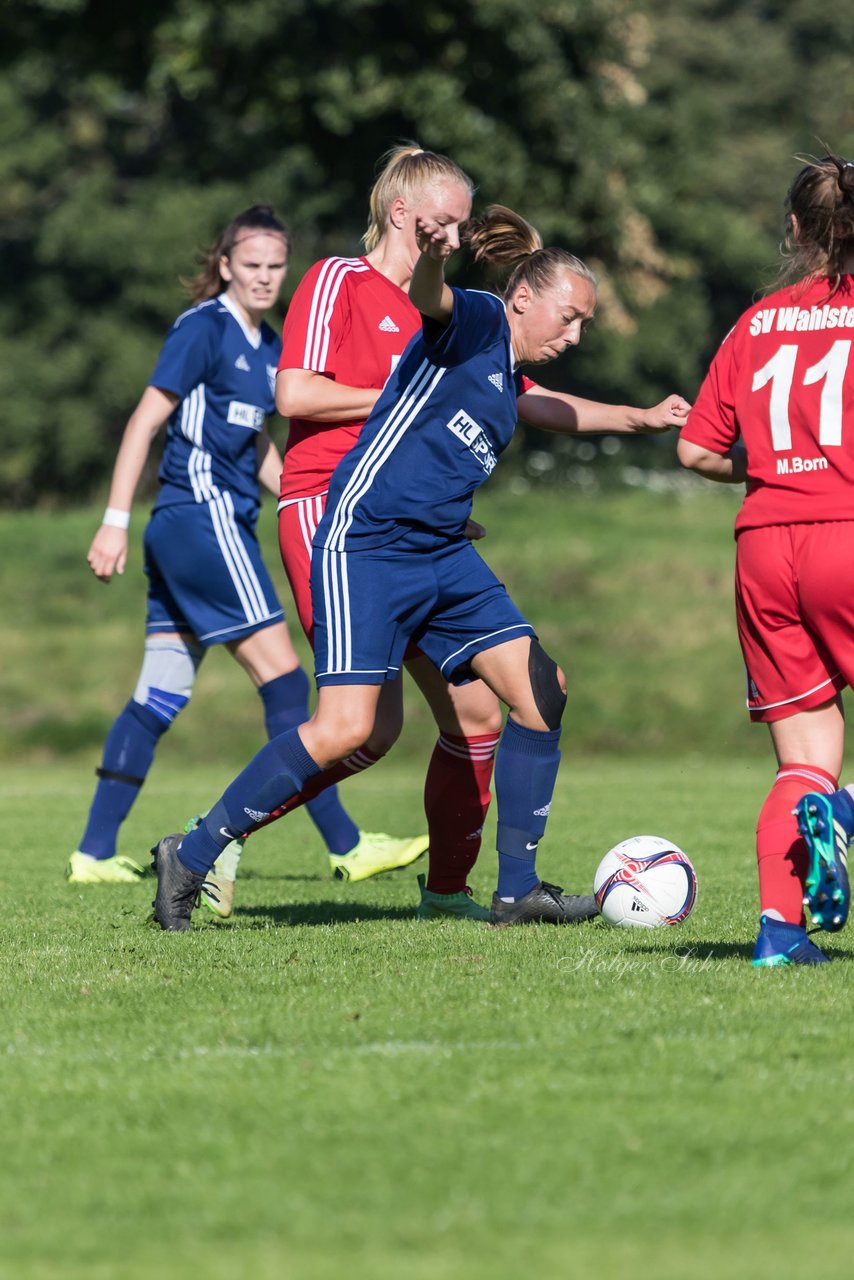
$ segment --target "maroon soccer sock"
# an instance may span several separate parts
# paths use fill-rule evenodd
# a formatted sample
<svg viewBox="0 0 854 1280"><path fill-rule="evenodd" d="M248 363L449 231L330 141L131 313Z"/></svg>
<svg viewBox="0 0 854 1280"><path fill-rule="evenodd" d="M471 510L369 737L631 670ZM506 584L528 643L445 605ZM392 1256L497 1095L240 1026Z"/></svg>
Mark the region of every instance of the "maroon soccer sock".
<svg viewBox="0 0 854 1280"><path fill-rule="evenodd" d="M428 874L425 888L434 893L449 894L465 889L468 876L480 851L482 830L491 798L490 787L499 732L469 737L441 733L434 749L426 777L424 802L430 841Z"/></svg>
<svg viewBox="0 0 854 1280"><path fill-rule="evenodd" d="M365 748L361 748L350 756L311 778L303 790L289 800L283 805L271 812L265 820L252 828L253 832L277 820L281 817L311 800L328 788L372 766L383 757Z"/></svg>

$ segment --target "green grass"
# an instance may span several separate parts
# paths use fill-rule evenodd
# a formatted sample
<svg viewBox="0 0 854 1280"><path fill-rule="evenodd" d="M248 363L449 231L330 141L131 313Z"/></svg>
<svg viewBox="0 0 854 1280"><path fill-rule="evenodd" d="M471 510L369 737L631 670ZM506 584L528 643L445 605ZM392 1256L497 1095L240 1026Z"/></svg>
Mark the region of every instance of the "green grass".
<svg viewBox="0 0 854 1280"><path fill-rule="evenodd" d="M566 759L540 863L546 876L586 889L599 857L612 842L640 830L666 834L692 853L700 880L699 905L679 929L635 932L593 926L496 930L467 922L415 923L413 871L350 887L327 879L319 839L302 813L258 834L246 857L233 924L204 923L189 935L163 935L144 923L152 885L73 889L60 878L63 860L86 811L90 778L82 766L9 766L0 790L3 898L0 1216L0 1275L11 1278L266 1277L463 1280L540 1276L787 1280L821 1240L822 1256L842 1260L854 1245L848 1202L854 1115L851 1093L851 945L846 936L826 942L837 963L820 971L756 971L748 962L756 926L751 827L768 779L764 763L660 759L586 760ZM160 773L128 820L124 849L133 853L211 798L222 780L208 767ZM348 788L353 810L365 824L407 831L419 806L419 772L389 761ZM492 823L472 882L482 901L492 892Z"/></svg>
<svg viewBox="0 0 854 1280"><path fill-rule="evenodd" d="M765 756L764 732L750 729L745 717L742 667L735 634L732 599L733 520L737 503L722 485L689 498L630 491L596 495L545 489L517 497L504 488L478 495L476 514L489 531L480 549L540 632L544 645L567 671L571 699L566 726L574 750L603 754L692 750ZM5 588L0 673L0 759L96 759L113 718L135 686L141 657L145 586L140 547L145 511L135 512L128 573L106 586L93 579L84 559L100 513L89 511L0 513ZM243 673L221 649L205 659L191 704L159 751L168 766L227 760L233 769L258 746L262 710ZM399 749L411 759L432 732L424 703L411 696L407 709L409 733ZM288 610L290 597L278 559L272 503L262 513L261 540ZM301 634L294 637L307 661Z"/></svg>
<svg viewBox="0 0 854 1280"><path fill-rule="evenodd" d="M608 846L643 830L671 837L694 857L701 885L697 909L680 929L645 933L596 926L495 930L466 922L414 923L414 871L350 887L328 880L319 838L302 812L258 834L249 849L232 924L201 923L189 936L166 936L144 924L153 887L70 888L60 873L84 823L103 735L137 680L143 611L138 512L129 573L106 589L91 578L84 563L96 512L0 514L5 583L0 698L3 947L0 953L0 1279L5 1280L146 1280L151 1276L259 1280L514 1280L518 1276L653 1280L789 1280L817 1250L837 1267L854 1246L848 1199L852 1143L851 945L846 935L826 941L837 963L819 971L755 971L749 962L757 921L752 827L772 769L765 731L747 725L731 598L733 496L711 489L687 500L646 494L484 493L475 512L490 530L483 549L570 678L562 773L539 867L546 877L584 891ZM127 823L122 848L132 855L212 801L260 741L260 707L237 666L217 651L205 661L193 703L161 745L152 775ZM420 826L422 776L434 736L424 710L410 694L404 738L390 759L348 786L345 800L364 828L408 833ZM494 887L494 814L472 884L483 902ZM266 508L261 535L276 563L271 508Z"/></svg>

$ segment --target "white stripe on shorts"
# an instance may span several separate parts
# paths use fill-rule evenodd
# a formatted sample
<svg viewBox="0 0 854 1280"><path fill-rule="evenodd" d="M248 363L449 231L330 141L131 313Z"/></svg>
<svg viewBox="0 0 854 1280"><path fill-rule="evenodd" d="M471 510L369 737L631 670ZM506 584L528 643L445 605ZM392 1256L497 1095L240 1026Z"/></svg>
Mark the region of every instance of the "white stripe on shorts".
<svg viewBox="0 0 854 1280"><path fill-rule="evenodd" d="M441 664L440 670L443 675L449 666L453 667L461 664L453 661L470 650L474 649L474 654L483 651L474 646L482 645L483 641L490 640L499 635L509 632L522 630L529 634L532 629L530 625L526 622L516 624L475 638L468 642L459 649L447 657ZM486 648L498 646L490 645Z"/></svg>
<svg viewBox="0 0 854 1280"><path fill-rule="evenodd" d="M296 505L298 509L298 517L304 544L310 559L312 548L312 540L323 514L323 495L317 495L312 497L300 499L288 505Z"/></svg>
<svg viewBox="0 0 854 1280"><path fill-rule="evenodd" d="M261 622L270 616L270 608L235 521L233 502L229 493L222 494L215 486L212 495L207 504L216 537L228 572L248 622Z"/></svg>

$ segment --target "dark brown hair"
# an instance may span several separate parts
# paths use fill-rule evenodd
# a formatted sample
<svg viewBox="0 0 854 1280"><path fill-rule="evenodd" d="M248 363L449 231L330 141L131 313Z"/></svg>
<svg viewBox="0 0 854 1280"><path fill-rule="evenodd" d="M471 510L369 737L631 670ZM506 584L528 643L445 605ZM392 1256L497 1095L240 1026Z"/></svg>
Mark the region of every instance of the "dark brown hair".
<svg viewBox="0 0 854 1280"><path fill-rule="evenodd" d="M426 188L437 183L456 183L467 188L471 196L474 192L474 185L468 175L452 160L444 155L423 149L414 143L405 143L393 148L380 158L382 168L372 188L370 198L370 214L367 228L362 238L366 251L370 252L376 247L385 231L392 202L399 196L413 204Z"/></svg>
<svg viewBox="0 0 854 1280"><path fill-rule="evenodd" d="M786 198L787 221L782 250L784 261L779 274L778 284L787 284L802 278L829 277L832 292L838 288L843 271L843 262L854 247L854 163L831 153L817 159L800 158L808 161L795 177Z"/></svg>
<svg viewBox="0 0 854 1280"><path fill-rule="evenodd" d="M181 283L189 294L194 305L217 296L227 288L227 283L221 276L219 267L222 256L229 259L235 246L240 240L248 238L243 232L265 231L280 236L284 241L286 253L290 252L291 240L289 231L276 215L271 205L259 204L251 207L239 214L227 225L213 245L200 253L197 260L201 269L195 276L181 279Z"/></svg>
<svg viewBox="0 0 854 1280"><path fill-rule="evenodd" d="M578 258L567 251L555 248L545 248L539 232L521 216L505 206L491 204L482 215L470 221L465 236L476 260L513 268L502 293L505 299L511 296L522 282L528 284L533 292L539 293L553 284L560 271L567 270L589 281L595 288L598 284L594 273Z"/></svg>

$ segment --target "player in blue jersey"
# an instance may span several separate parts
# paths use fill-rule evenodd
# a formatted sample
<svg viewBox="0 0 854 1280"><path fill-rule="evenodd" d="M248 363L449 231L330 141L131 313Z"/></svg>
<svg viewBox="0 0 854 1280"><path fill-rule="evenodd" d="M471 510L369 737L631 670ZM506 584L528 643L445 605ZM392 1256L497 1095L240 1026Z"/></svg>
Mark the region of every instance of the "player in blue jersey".
<svg viewBox="0 0 854 1280"><path fill-rule="evenodd" d="M166 931L186 930L204 877L227 842L262 821L265 815L316 785L319 775L358 748L371 734L381 687L396 675L410 639L454 682L481 677L510 709L496 760L499 874L491 912L494 923L573 922L596 914L592 897L567 895L539 878L534 860L545 829L559 760L558 742L566 695L564 676L465 534L473 493L489 474L512 435L518 415L544 429L566 432L651 432L683 424L689 405L677 395L648 410L605 405L523 384L518 365L547 362L578 342L596 303L596 281L584 263L561 250L545 249L535 230L510 211L495 207L475 223L469 238L478 259L515 265L503 297L448 288L443 263L457 246L456 225L418 219L419 255L409 292L422 317L422 332L413 338L351 451L335 471L325 515L315 535L312 565L318 705L312 720L268 743L227 789L195 832L163 837L154 851L158 880L154 917Z"/></svg>
<svg viewBox="0 0 854 1280"><path fill-rule="evenodd" d="M262 318L278 297L287 270L289 233L269 206L254 206L233 219L207 254L202 271L188 285L194 305L177 318L166 339L151 380L128 423L114 468L107 510L87 556L93 572L105 582L125 568L132 501L154 436L168 423L157 496L145 536L145 568L149 580L144 661L136 688L107 737L87 827L66 868L69 881L85 884L133 881L144 873L140 865L116 852L117 834L149 770L158 741L189 700L201 658L210 646L225 645L245 670L260 694L270 738L307 719L309 681L299 662L255 535L261 484L277 495L282 458L267 434L266 419L274 410L274 384L282 342ZM326 842L334 868L346 860L363 837L331 789L309 803L309 811ZM207 905L222 917L232 913L234 867L219 863L203 891Z"/></svg>

